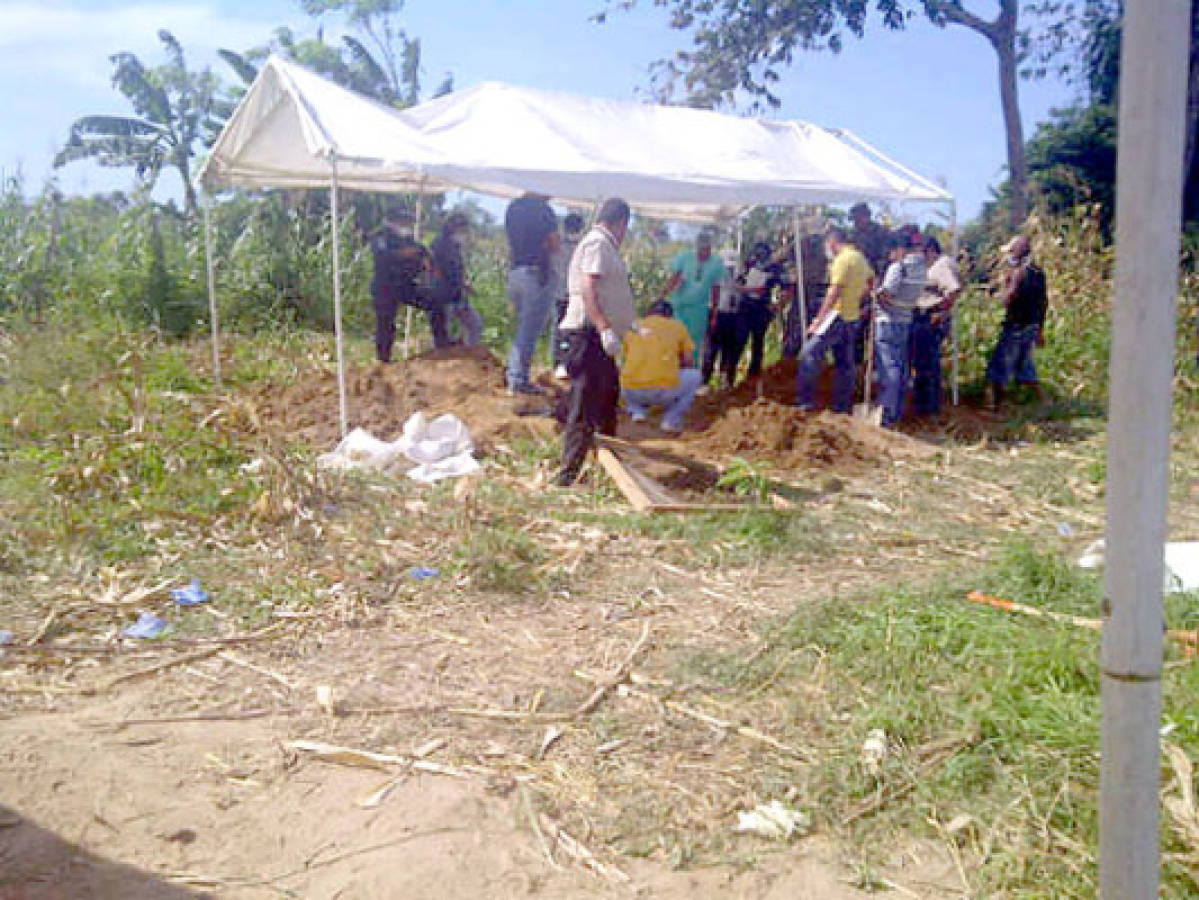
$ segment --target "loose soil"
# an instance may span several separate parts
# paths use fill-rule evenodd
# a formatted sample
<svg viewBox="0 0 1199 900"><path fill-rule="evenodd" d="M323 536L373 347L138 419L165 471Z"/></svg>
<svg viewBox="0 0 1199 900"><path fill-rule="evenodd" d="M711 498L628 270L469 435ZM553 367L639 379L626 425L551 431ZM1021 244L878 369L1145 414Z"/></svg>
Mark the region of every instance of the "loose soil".
<svg viewBox="0 0 1199 900"><path fill-rule="evenodd" d="M347 392L350 426L363 428L379 438L390 441L398 437L407 418L418 411L433 415L451 412L468 424L477 447L483 452L518 436L545 438L553 433L552 421L545 417L551 409L552 396L512 398L505 391L503 364L485 348L452 347L430 351L403 362L376 364L347 370ZM277 389L262 390L255 399L265 425L293 440L298 439L322 450L330 450L340 440L337 378L335 371Z"/></svg>
<svg viewBox="0 0 1199 900"><path fill-rule="evenodd" d="M618 434L659 452L657 458L648 460L649 474L670 488L690 494L710 490L730 457L739 456L783 470L816 469L833 473L852 473L896 459L929 454L930 444L847 417L829 413L807 414L793 408L795 362L783 361L766 369L759 384L743 383L730 391L715 392L698 399L688 431L677 439L663 435L655 425L634 423L623 416ZM485 348L454 348L431 351L403 362L352 369L346 374L351 423L385 440L397 437L407 417L420 410L430 414L453 413L467 423L480 451L485 454L499 444L523 436L543 439L554 434L553 411L561 411L564 386L543 375L544 398L511 398L505 393L503 364ZM258 395L260 418L292 439L298 438L320 449L329 449L339 440L337 382L333 372Z"/></svg>

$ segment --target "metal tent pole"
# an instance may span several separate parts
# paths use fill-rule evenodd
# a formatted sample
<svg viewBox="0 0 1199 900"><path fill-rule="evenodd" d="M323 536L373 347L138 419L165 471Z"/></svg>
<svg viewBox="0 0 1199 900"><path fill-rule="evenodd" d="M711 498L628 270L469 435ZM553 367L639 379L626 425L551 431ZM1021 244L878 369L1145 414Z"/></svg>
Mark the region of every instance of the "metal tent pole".
<svg viewBox="0 0 1199 900"><path fill-rule="evenodd" d="M210 209L212 197L206 196L202 204L206 262L207 287L209 299L214 383L218 390L221 386L221 371L219 341L219 333L218 310L215 279L215 271L212 246Z"/></svg>
<svg viewBox="0 0 1199 900"><path fill-rule="evenodd" d="M801 346L807 339L807 327L808 329L806 294L802 253L802 237L800 227L800 219L798 207L793 207L793 223L797 272L796 301L799 305L799 310L801 329Z"/></svg>
<svg viewBox="0 0 1199 900"><path fill-rule="evenodd" d="M420 244L423 213L424 178L423 177L418 187L415 212L414 235L415 240ZM410 342L413 320L413 309L412 305L406 305L405 330L402 348L402 357L407 361L410 351Z"/></svg>
<svg viewBox="0 0 1199 900"><path fill-rule="evenodd" d="M342 318L340 260L339 191L336 156L331 158L330 200L333 262L334 305L339 407L340 432L343 437L348 433L348 411Z"/></svg>
<svg viewBox="0 0 1199 900"><path fill-rule="evenodd" d="M1161 706L1163 547L1166 538L1173 360L1179 261L1185 109L1187 98L1190 19L1189 0L1161 0L1155 3L1125 3L1122 44L1117 181L1116 263L1110 371L1105 588L1106 621L1101 652L1102 741L1101 745L1099 873L1102 900L1152 900L1158 896L1159 866L1160 710Z"/></svg>
<svg viewBox="0 0 1199 900"><path fill-rule="evenodd" d="M951 315L951 398L953 407L959 405L960 395L959 361L958 312L956 308ZM959 239L957 225L957 213L956 200L949 200L950 214L949 224L951 237L950 246L951 257L956 265L959 248ZM936 402L940 403L940 396Z"/></svg>

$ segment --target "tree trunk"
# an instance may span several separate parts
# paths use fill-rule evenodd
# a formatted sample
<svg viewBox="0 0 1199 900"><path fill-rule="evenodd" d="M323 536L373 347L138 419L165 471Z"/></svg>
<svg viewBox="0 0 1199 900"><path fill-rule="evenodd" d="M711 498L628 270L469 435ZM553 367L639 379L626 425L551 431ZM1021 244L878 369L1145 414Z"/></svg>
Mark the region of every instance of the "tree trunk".
<svg viewBox="0 0 1199 900"><path fill-rule="evenodd" d="M998 72L1006 138L1010 188L1009 223L1014 232L1023 225L1028 213L1028 192L1025 148L1018 96L1018 76L1015 46L1015 32L1013 28L992 36L991 40L998 58Z"/></svg>
<svg viewBox="0 0 1199 900"><path fill-rule="evenodd" d="M1018 94L1018 62L1016 48L1019 9L1018 0L999 0L1000 12L994 21L987 21L966 10L961 4L942 0L929 7L931 15L942 17L943 21L960 25L974 31L987 39L997 54L1000 91L1006 138L1010 193L1009 204L1009 222L1013 231L1018 230L1023 225L1028 213L1027 168Z"/></svg>
<svg viewBox="0 0 1199 900"><path fill-rule="evenodd" d="M186 158L177 161L177 167L183 183L184 192L185 214L189 220L194 220L197 214L198 208L197 196L190 177L189 166Z"/></svg>

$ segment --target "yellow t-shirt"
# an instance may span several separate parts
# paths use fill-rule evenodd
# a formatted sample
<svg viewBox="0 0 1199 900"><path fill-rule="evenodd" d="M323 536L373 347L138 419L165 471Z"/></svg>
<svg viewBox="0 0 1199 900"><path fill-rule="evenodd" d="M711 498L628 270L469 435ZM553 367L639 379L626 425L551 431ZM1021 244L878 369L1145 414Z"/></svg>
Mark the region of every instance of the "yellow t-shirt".
<svg viewBox="0 0 1199 900"><path fill-rule="evenodd" d="M654 389L673 388L679 385L680 354L694 352L694 344L685 325L677 319L654 315L640 319L624 339L624 361L621 373L622 387L638 389Z"/></svg>
<svg viewBox="0 0 1199 900"><path fill-rule="evenodd" d="M839 293L836 308L841 318L847 323L856 322L860 315L861 301L866 292L869 281L875 276L873 270L861 251L848 244L843 246L832 262L829 272L829 285L839 287Z"/></svg>

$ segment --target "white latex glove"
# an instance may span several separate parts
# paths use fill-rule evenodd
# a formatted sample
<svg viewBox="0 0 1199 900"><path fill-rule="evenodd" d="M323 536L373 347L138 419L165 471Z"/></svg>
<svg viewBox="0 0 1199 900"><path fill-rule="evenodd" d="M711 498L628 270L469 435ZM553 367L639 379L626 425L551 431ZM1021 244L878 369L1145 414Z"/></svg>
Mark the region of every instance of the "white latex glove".
<svg viewBox="0 0 1199 900"><path fill-rule="evenodd" d="M619 356L622 347L622 343L620 338L613 329L609 328L604 330L601 334L601 342L602 348L606 354L615 359Z"/></svg>

